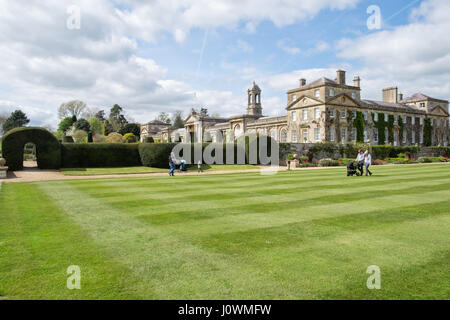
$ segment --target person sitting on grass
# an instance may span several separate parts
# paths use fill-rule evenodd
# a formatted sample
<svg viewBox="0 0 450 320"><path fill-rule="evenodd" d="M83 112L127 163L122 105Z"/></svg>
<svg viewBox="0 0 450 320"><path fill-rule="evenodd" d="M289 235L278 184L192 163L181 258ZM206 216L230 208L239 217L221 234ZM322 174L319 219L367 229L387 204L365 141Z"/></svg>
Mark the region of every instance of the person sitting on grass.
<svg viewBox="0 0 450 320"><path fill-rule="evenodd" d="M365 151L364 156L364 162L365 166L366 176L368 176L368 173L371 177L373 175L369 169L369 168L372 162L372 159L370 154L369 151Z"/></svg>

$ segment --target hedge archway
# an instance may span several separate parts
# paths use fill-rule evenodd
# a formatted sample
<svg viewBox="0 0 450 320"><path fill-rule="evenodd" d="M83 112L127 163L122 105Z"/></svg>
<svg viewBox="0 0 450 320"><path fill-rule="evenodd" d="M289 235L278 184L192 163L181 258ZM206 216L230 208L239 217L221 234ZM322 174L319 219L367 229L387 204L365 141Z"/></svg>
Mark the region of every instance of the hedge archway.
<svg viewBox="0 0 450 320"><path fill-rule="evenodd" d="M21 127L9 131L2 137L2 153L10 170L23 170L23 161L24 147L26 143L34 143L36 147L36 154L38 167L41 169L59 169L61 164L61 145L55 136L46 129L35 127Z"/></svg>

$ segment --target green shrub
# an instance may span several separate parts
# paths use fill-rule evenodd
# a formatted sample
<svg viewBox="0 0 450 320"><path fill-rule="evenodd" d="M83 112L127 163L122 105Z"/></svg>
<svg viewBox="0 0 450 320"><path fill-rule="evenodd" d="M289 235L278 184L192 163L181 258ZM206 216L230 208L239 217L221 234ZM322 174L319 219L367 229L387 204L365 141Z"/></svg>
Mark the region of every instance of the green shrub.
<svg viewBox="0 0 450 320"><path fill-rule="evenodd" d="M132 133L126 133L123 137L123 142L128 143L136 143L137 141L137 137Z"/></svg>
<svg viewBox="0 0 450 320"><path fill-rule="evenodd" d="M97 143L93 144L62 144L61 152L62 158L62 167L67 168L84 168L107 167L116 167L139 166L141 165L138 148L138 144L126 144Z"/></svg>
<svg viewBox="0 0 450 320"><path fill-rule="evenodd" d="M74 140L72 136L65 136L62 138L62 142L65 143L74 143Z"/></svg>
<svg viewBox="0 0 450 320"><path fill-rule="evenodd" d="M347 166L350 161L355 161L355 159L343 158L339 159L338 158L338 163L339 161L340 165L345 166Z"/></svg>
<svg viewBox="0 0 450 320"><path fill-rule="evenodd" d="M113 132L107 135L105 142L108 143L122 143L123 139L123 136L120 134L116 132Z"/></svg>
<svg viewBox="0 0 450 320"><path fill-rule="evenodd" d="M46 129L34 127L22 127L11 130L4 135L2 139L2 153L7 162L7 166L12 170L19 170L23 169L24 149L25 144L30 143L34 143L36 146L36 154L38 167L41 169L56 169L60 168L61 160L61 145L55 136Z"/></svg>
<svg viewBox="0 0 450 320"><path fill-rule="evenodd" d="M308 162L309 160L310 159L306 156L300 156L300 161L303 162Z"/></svg>
<svg viewBox="0 0 450 320"><path fill-rule="evenodd" d="M172 150L177 145L173 143L157 143L159 144L151 143L140 143L138 149L140 158L142 165L150 167L163 168L168 168L168 159ZM193 163L189 159L185 159L189 163Z"/></svg>
<svg viewBox="0 0 450 320"><path fill-rule="evenodd" d="M379 159L375 160L374 160L372 164L375 165L382 165L385 163L381 160L377 160Z"/></svg>
<svg viewBox="0 0 450 320"><path fill-rule="evenodd" d="M319 162L319 166L322 167L327 167L338 166L339 164L337 160L327 159L321 159Z"/></svg>
<svg viewBox="0 0 450 320"><path fill-rule="evenodd" d="M431 163L432 161L433 160L429 157L419 157L418 160L418 162L423 163Z"/></svg>
<svg viewBox="0 0 450 320"><path fill-rule="evenodd" d="M287 160L291 161L294 160L294 154L288 154L287 156Z"/></svg>

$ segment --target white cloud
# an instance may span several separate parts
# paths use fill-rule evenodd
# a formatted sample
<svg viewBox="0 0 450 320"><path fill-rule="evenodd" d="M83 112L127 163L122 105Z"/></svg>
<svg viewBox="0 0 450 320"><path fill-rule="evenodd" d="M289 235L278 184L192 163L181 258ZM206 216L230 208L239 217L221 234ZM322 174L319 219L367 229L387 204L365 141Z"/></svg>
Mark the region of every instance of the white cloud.
<svg viewBox="0 0 450 320"><path fill-rule="evenodd" d="M156 41L167 33L172 35L177 42L184 42L193 28L218 27L234 28L244 24L246 32L254 32L261 21L269 20L279 27L311 18L323 9L343 9L352 7L359 0L283 0L275 2L268 0L227 1L211 0L157 0L153 1L133 0L42 0L38 1L22 0L9 1L0 0L0 69L2 73L0 80L1 97L0 110L9 112L19 107L27 113L35 124L56 124L56 108L63 102L79 98L92 107L105 109L116 103L122 105L133 117L142 122L149 120L161 111L188 110L192 107L206 106L212 111L227 115L246 112L246 90L236 95L230 91L194 90L195 84L167 78L168 70L151 58L138 56L140 41ZM70 30L66 27L67 9L71 4L81 8L81 30ZM250 77L257 71L248 66L241 71L243 77ZM238 44L241 50L250 52L253 48L242 40Z"/></svg>
<svg viewBox="0 0 450 320"><path fill-rule="evenodd" d="M450 2L446 0L426 0L412 12L409 24L397 27L392 30L382 30L354 39L344 39L338 42L338 57L346 59L362 61L363 67L358 71L363 78L363 89L368 91L369 96L380 99L382 87L396 85L408 95L418 91L422 91L427 94L449 99L450 93L450 43L447 39L450 32L450 21L447 16L450 11Z"/></svg>
<svg viewBox="0 0 450 320"><path fill-rule="evenodd" d="M201 27L223 27L234 28L241 22L245 23L245 28L247 32L253 33L260 22L266 20L270 21L279 27L289 25L299 21L311 19L320 11L324 9L334 9L341 10L354 7L360 0L281 0L277 1L269 0L175 0L171 1L163 0L156 0L151 2L138 0L123 0L118 2L126 5L127 9L117 10L119 17L124 21L130 32L140 38L150 41L155 41L161 32L169 32L175 35L176 40L182 40L176 34L180 29L189 32L192 28Z"/></svg>

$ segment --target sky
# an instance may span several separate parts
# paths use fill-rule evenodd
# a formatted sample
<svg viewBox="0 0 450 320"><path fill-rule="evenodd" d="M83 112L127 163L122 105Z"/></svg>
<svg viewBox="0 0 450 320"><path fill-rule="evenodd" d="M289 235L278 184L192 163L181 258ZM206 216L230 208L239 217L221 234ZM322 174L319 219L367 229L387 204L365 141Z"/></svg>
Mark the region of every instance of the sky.
<svg viewBox="0 0 450 320"><path fill-rule="evenodd" d="M362 98L380 100L382 88L396 86L406 97L418 92L442 99L450 99L450 20L450 0L398 0L394 1L336 0L139 0L0 0L0 114L7 114L17 109L24 111L31 120L31 125L58 127L57 109L62 103L77 99L85 102L92 110L108 110L116 103L122 106L130 120L143 123L153 120L159 113L180 110L187 116L192 108L206 107L211 114L219 114L223 117L246 113L247 91L254 80L262 88L263 113L268 116L284 115L288 90L298 87L299 79L305 77L309 83L323 76L334 79L337 68L346 69L348 84L356 74L361 77Z"/></svg>

